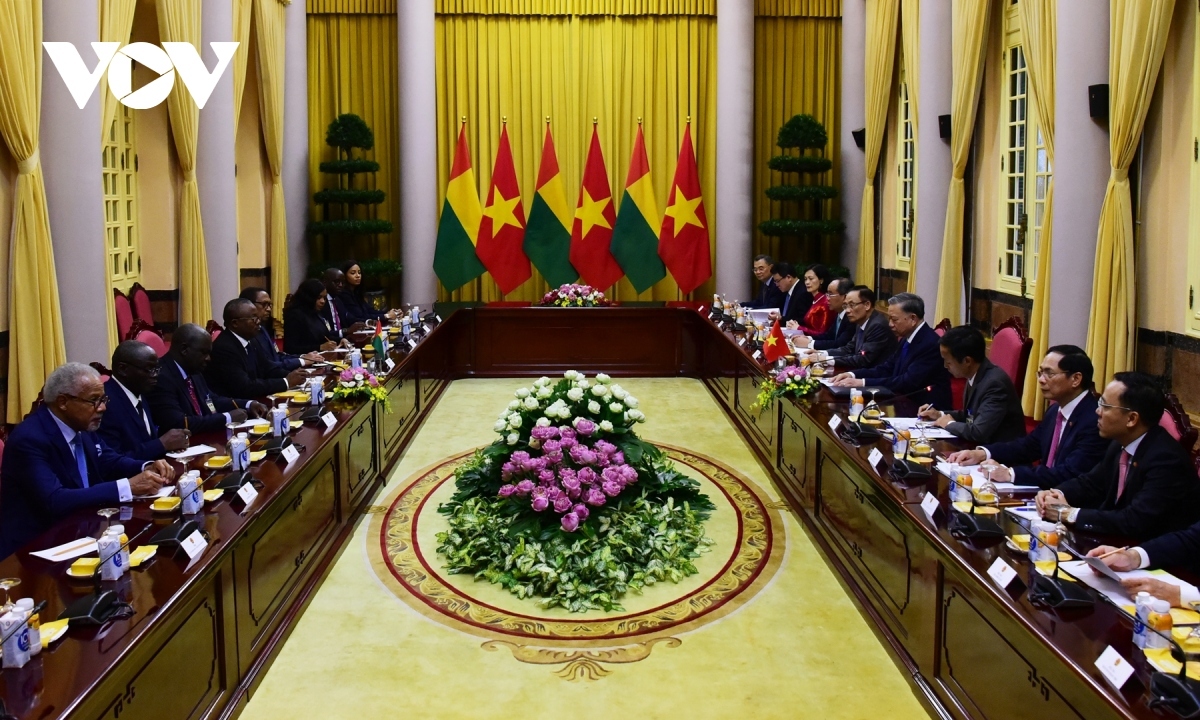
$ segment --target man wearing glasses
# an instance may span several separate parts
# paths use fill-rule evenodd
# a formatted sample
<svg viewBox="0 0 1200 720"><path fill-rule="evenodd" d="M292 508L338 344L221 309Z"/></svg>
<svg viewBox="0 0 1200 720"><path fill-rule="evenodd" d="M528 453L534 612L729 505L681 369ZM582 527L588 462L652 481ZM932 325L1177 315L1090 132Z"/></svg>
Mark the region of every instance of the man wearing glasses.
<svg viewBox="0 0 1200 720"><path fill-rule="evenodd" d="M259 331L252 341L266 358L270 364L272 377L282 377L295 370L324 360L318 351L299 356L287 354L279 351L275 343L273 332L270 330L273 320L272 316L273 304L272 298L264 288L250 287L243 290L240 297L253 302L257 310L259 321Z"/></svg>
<svg viewBox="0 0 1200 720"><path fill-rule="evenodd" d="M1044 519L1067 522L1082 531L1125 536L1141 541L1183 529L1200 519L1200 482L1186 450L1159 424L1164 408L1163 392L1148 375L1135 372L1119 372L1107 386L1097 404L1098 428L1100 436L1111 441L1103 459L1092 470L1064 482L1055 489L1039 491L1036 506Z"/></svg>
<svg viewBox="0 0 1200 720"><path fill-rule="evenodd" d="M80 363L68 363L53 371L43 387L44 403L14 428L5 447L0 475L0 557L7 556L63 518L78 510L131 502L134 496L153 495L175 476L174 468L164 460L144 462L114 452L97 433L109 401L97 370Z"/></svg>
<svg viewBox="0 0 1200 720"><path fill-rule="evenodd" d="M159 376L159 358L150 346L134 340L127 340L118 345L112 356L112 376L103 385L109 401L98 431L108 446L120 454L143 460L154 460L164 457L166 453L183 450L189 446L190 433L185 429L171 429L159 437L146 396L156 384Z"/></svg>
<svg viewBox="0 0 1200 720"><path fill-rule="evenodd" d="M874 310L875 294L869 287L855 286L848 292L844 304L847 319L856 327L853 338L844 345L829 350L829 356L835 360L838 366L849 369L874 367L890 355L898 343L897 336L890 330L888 317Z"/></svg>
<svg viewBox="0 0 1200 720"><path fill-rule="evenodd" d="M961 465L981 465L994 467L992 480L1050 489L1092 469L1105 453L1108 443L1097 431L1097 397L1093 392L1093 364L1083 349L1073 345L1058 345L1048 350L1038 369L1038 384L1043 395L1051 404L1043 419L1031 434L1019 439L952 453L948 458L949 462Z"/></svg>
<svg viewBox="0 0 1200 720"><path fill-rule="evenodd" d="M213 342L210 362L204 373L205 379L214 392L232 398L257 398L285 391L302 383L306 375L299 367L283 374L273 368L254 340L260 335L259 312L253 301L238 298L228 302L222 311L226 329Z"/></svg>

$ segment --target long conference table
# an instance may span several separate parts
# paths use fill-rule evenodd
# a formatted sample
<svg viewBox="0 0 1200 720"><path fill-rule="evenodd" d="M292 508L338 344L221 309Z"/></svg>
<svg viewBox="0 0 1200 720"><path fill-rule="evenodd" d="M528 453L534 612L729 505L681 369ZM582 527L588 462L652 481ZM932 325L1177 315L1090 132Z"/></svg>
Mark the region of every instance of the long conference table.
<svg viewBox="0 0 1200 720"><path fill-rule="evenodd" d="M682 376L701 380L754 452L932 715L953 718L1159 718L1147 705L1148 671L1132 646L1130 618L1103 601L1089 609L1057 612L1032 606L1021 583L1002 590L986 571L1001 556L1028 580L1029 561L1005 550L1002 539L975 544L948 533L948 480L938 475L918 485L889 480L890 445L878 443L885 460L875 468L867 460L873 445L854 447L829 428L830 416L847 412L829 396L779 403L765 415L751 407L766 371L734 334L723 330L695 306L677 304L586 309L462 305L438 307L444 317L409 353L392 353L396 366L386 377L391 412L372 405L334 406L335 426L307 425L293 436L304 452L291 464L272 458L253 466L261 494L248 507L231 498L207 505L200 517L211 544L194 562L165 553L107 586L132 606L133 616L90 629L75 629L23 668L1 670L0 698L17 718L226 718L240 714L366 509L451 379L553 375L569 369L627 377ZM92 590L94 583L66 577L67 562L51 563L28 554L101 531L104 521L90 511L71 516L0 564L0 576L21 579L12 596L46 600L43 623ZM1108 685L1093 662L1110 645L1138 668L1120 692ZM172 522L139 503L125 508L121 518L129 535ZM930 515L919 506L926 492L937 493L940 509ZM1097 540L1076 536L1076 548Z"/></svg>

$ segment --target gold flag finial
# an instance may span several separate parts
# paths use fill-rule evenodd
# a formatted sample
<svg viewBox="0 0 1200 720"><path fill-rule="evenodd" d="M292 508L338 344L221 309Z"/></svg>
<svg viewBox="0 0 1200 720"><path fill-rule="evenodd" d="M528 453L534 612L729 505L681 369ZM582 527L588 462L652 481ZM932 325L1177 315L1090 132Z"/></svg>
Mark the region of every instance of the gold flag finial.
<svg viewBox="0 0 1200 720"><path fill-rule="evenodd" d="M467 119L466 115L462 115L461 118L461 123L465 124L465 123Z"/></svg>
<svg viewBox="0 0 1200 720"><path fill-rule="evenodd" d="M507 116L502 116L502 124L506 124L507 122Z"/></svg>
<svg viewBox="0 0 1200 720"><path fill-rule="evenodd" d="M643 120L642 117L639 116L637 119L638 124L641 125L643 124Z"/></svg>
<svg viewBox="0 0 1200 720"><path fill-rule="evenodd" d="M598 118L594 116L593 119L593 123L594 125L598 124Z"/></svg>
<svg viewBox="0 0 1200 720"><path fill-rule="evenodd" d="M545 120L546 124L550 124L551 122L550 116L548 114L546 117L545 115Z"/></svg>
<svg viewBox="0 0 1200 720"><path fill-rule="evenodd" d="M689 124L690 124L691 120L691 116L689 114L686 118L686 123Z"/></svg>

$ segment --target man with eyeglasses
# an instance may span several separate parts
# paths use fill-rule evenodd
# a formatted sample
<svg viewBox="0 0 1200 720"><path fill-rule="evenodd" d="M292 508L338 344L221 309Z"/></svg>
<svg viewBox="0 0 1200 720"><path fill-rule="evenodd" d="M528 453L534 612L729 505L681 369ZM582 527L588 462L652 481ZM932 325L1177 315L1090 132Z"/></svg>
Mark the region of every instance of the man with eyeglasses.
<svg viewBox="0 0 1200 720"><path fill-rule="evenodd" d="M152 416L160 428L184 428L196 433L221 432L228 423L242 423L249 417L258 418L265 417L270 410L266 405L252 400L225 397L211 391L203 374L209 363L213 345L213 341L209 332L195 324L186 323L177 328L172 337L172 344L167 354L160 360L158 381L148 394Z"/></svg>
<svg viewBox="0 0 1200 720"><path fill-rule="evenodd" d="M302 383L307 375L299 367L283 375L273 367L256 342L251 342L260 335L259 312L253 301L238 298L228 302L223 309L225 329L213 342L211 362L203 373L208 384L217 394L235 398L257 398L285 391Z"/></svg>
<svg viewBox="0 0 1200 720"><path fill-rule="evenodd" d="M1029 435L1012 441L992 444L953 453L948 457L949 462L968 466L981 464L994 467L992 477L994 481L1051 489L1076 476L1091 470L1104 455L1108 442L1097 432L1097 397L1093 392L1093 364L1083 349L1073 345L1057 345L1048 350L1038 369L1038 384L1043 395L1051 404L1040 423Z"/></svg>
<svg viewBox="0 0 1200 720"><path fill-rule="evenodd" d="M874 310L875 294L869 287L859 285L852 288L848 293L845 300L846 317L855 328L853 338L842 346L829 349L828 355L841 367L853 369L873 367L881 362L891 354L898 344L898 339L889 326L888 317Z"/></svg>
<svg viewBox="0 0 1200 720"><path fill-rule="evenodd" d="M0 480L0 557L7 556L74 511L131 502L135 496L153 495L176 475L173 467L164 460L142 461L116 453L97 433L109 401L98 371L82 363L68 363L53 371L43 387L43 403L14 428L4 449Z"/></svg>
<svg viewBox="0 0 1200 720"><path fill-rule="evenodd" d="M271 330L273 302L271 297L265 289L258 287L248 287L241 293L240 298L254 302L259 318L259 331L252 341L266 358L271 368L270 373L271 377L285 377L288 373L300 368L307 367L324 359L317 351L301 355L292 355L281 352L277 347Z"/></svg>
<svg viewBox="0 0 1200 720"><path fill-rule="evenodd" d="M1138 372L1119 372L1107 386L1097 404L1098 428L1100 436L1111 441L1103 459L1091 470L1065 482L1053 489L1037 493L1037 509L1048 520L1061 521L1087 532L1126 536L1140 541L1183 529L1200 519L1200 483L1188 452L1159 423L1164 410L1164 395L1151 377Z"/></svg>
<svg viewBox="0 0 1200 720"><path fill-rule="evenodd" d="M827 330L819 335L807 336L796 336L792 343L799 347L809 347L815 350L830 350L842 347L853 342L857 326L848 316L849 311L846 305L847 297L854 286L851 280L843 277L832 280L828 285L826 295L830 310L834 317Z"/></svg>
<svg viewBox="0 0 1200 720"><path fill-rule="evenodd" d="M190 432L182 428L170 429L159 438L157 426L154 422L146 395L156 385L159 374L159 358L150 346L134 340L127 340L118 345L112 356L112 376L103 385L109 401L97 433L118 453L139 459L150 460L162 458L169 452L184 450L189 446Z"/></svg>
<svg viewBox="0 0 1200 720"><path fill-rule="evenodd" d="M744 304L744 307L758 309L777 309L783 306L784 293L780 290L772 276L774 261L769 255L761 254L753 258L752 270L758 284L758 291L753 301Z"/></svg>

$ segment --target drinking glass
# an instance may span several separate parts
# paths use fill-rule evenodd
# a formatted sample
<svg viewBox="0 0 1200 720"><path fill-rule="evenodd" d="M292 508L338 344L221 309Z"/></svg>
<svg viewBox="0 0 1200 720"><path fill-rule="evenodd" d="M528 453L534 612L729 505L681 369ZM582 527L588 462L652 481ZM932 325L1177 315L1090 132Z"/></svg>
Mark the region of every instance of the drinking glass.
<svg viewBox="0 0 1200 720"><path fill-rule="evenodd" d="M97 514L105 518L106 523L105 529L106 531L111 523L111 516L118 514L119 510L115 508L104 508L97 511Z"/></svg>
<svg viewBox="0 0 1200 720"><path fill-rule="evenodd" d="M5 578L0 580L0 588L5 592L5 601L3 606L0 611L5 613L13 609L15 606L11 601L9 594L10 589L21 584L20 578Z"/></svg>

